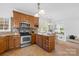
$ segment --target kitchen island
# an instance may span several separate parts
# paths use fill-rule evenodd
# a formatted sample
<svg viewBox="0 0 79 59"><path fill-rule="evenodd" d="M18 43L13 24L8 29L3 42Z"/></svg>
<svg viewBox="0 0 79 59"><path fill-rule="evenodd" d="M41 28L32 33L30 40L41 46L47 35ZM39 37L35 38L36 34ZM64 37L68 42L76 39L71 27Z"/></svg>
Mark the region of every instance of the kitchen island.
<svg viewBox="0 0 79 59"><path fill-rule="evenodd" d="M48 52L52 52L55 48L55 34L52 34L50 35L38 33L36 36L36 44L40 47L47 51Z"/></svg>

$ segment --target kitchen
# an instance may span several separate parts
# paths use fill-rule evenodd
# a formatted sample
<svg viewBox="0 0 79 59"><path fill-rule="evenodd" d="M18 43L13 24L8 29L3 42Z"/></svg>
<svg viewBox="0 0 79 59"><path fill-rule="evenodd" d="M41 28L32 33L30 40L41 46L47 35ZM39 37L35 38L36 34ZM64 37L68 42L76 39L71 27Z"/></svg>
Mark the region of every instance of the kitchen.
<svg viewBox="0 0 79 59"><path fill-rule="evenodd" d="M39 25L39 18L25 13L21 11L13 10L12 14L13 12L13 17L11 19L11 25L10 23L11 32L9 31L10 32L5 32L0 35L0 54L4 53L10 50L18 49L30 46L34 44L38 45L39 47L44 49L44 50L48 52L52 52L55 48L55 34L53 33L49 34L51 33L46 34L48 33L43 33L38 31Z"/></svg>

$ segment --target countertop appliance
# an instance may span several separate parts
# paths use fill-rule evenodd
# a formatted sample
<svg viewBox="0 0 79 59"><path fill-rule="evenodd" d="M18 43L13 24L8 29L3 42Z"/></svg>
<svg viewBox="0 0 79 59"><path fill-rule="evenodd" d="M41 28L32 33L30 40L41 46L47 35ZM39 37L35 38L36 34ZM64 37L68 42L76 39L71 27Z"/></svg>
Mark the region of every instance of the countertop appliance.
<svg viewBox="0 0 79 59"><path fill-rule="evenodd" d="M31 25L26 22L22 22L21 24L20 22L19 31L21 38L21 47L25 47L31 45L31 36L30 32L31 32L30 26Z"/></svg>

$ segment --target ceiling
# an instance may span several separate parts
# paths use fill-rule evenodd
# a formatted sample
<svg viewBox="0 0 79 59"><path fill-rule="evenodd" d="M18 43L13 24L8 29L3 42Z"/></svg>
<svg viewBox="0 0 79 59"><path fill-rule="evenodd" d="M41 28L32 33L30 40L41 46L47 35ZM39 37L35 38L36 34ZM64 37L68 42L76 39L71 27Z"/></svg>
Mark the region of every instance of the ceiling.
<svg viewBox="0 0 79 59"><path fill-rule="evenodd" d="M41 9L44 9L46 13L45 15L42 16L52 19L57 20L70 19L68 20L75 19L79 19L79 4L77 3L41 3L41 6L40 4ZM37 4L35 3L0 3L0 16L4 16L11 15L10 13L11 13L13 9L15 9L27 12L33 15L37 12Z"/></svg>

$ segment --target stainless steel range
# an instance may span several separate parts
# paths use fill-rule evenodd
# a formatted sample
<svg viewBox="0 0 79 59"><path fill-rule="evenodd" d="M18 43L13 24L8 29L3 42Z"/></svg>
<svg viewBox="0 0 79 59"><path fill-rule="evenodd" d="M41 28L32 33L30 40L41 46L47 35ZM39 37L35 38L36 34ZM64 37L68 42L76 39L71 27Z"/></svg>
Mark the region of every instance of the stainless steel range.
<svg viewBox="0 0 79 59"><path fill-rule="evenodd" d="M30 24L26 23L27 22L23 22L21 23L20 24L20 29L19 30L21 38L21 47L25 47L31 45L31 36L30 31L31 33Z"/></svg>
<svg viewBox="0 0 79 59"><path fill-rule="evenodd" d="M31 36L29 35L25 36L21 36L21 47L25 47L31 45Z"/></svg>

